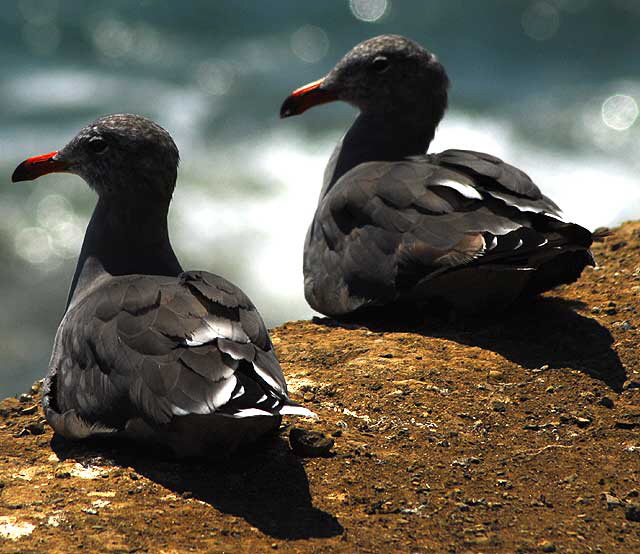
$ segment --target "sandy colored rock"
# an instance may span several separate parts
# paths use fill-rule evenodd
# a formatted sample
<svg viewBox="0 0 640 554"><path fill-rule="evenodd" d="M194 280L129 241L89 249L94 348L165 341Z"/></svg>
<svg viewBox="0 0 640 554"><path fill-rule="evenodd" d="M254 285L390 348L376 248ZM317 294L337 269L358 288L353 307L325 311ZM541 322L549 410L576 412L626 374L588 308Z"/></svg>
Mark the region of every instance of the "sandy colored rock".
<svg viewBox="0 0 640 554"><path fill-rule="evenodd" d="M601 267L586 271L581 281L497 319L450 322L428 317L419 328L392 329L381 326L341 326L329 321L287 323L272 332L295 401L309 404L321 420L287 419L278 436L228 462L184 462L150 457L147 447L108 444L71 444L53 437L48 425L40 436L22 430L37 429L42 416L36 387L30 400L7 399L0 404L0 519L0 552L67 552L79 550L107 552L463 552L640 552L637 499L640 488L640 389L628 384L640 381L639 363L640 223L628 223L594 248ZM298 458L286 441L290 424L334 438L333 457ZM604 495L618 499L614 507Z"/></svg>

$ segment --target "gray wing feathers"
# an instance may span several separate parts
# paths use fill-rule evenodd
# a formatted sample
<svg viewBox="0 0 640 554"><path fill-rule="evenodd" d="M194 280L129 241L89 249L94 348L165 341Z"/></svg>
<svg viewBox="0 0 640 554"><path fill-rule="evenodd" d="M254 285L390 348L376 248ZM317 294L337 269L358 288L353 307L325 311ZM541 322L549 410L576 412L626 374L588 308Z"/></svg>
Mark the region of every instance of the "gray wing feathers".
<svg viewBox="0 0 640 554"><path fill-rule="evenodd" d="M124 428L128 420L138 417L152 424L167 424L174 416L220 412L233 416L236 402L242 409L250 406L254 399L246 397L246 388L258 395L267 394L274 398L272 414L288 402L286 385L265 326L256 309L244 293L226 280L205 272L188 272L180 275L178 279L138 276L116 277L95 291L67 313L59 328L47 382L50 390L45 407L69 433L79 438L83 433L94 434L98 427L111 430Z"/></svg>
<svg viewBox="0 0 640 554"><path fill-rule="evenodd" d="M321 200L305 242L305 293L312 306L339 306L339 313L349 312L371 303L384 304L399 294L403 288L446 269L472 264L503 262L516 265L527 265L523 253L538 250L549 241L554 246L571 243L571 238L563 235L562 221L560 209L542 193L526 174L494 157L470 151L449 150L440 154L421 156L397 162L369 162L361 164L342 176ZM582 240L579 248L589 247Z"/></svg>

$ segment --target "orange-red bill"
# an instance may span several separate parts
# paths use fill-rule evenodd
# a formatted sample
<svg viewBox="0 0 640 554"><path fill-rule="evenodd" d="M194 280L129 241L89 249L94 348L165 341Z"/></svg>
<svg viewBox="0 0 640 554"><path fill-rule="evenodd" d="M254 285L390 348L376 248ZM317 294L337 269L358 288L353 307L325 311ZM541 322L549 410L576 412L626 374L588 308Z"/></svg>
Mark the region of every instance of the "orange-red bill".
<svg viewBox="0 0 640 554"><path fill-rule="evenodd" d="M17 182L22 181L33 180L43 175L56 172L65 172L68 168L68 164L61 160L55 158L59 151L54 151L46 154L29 158L22 162L14 171L12 177L12 182Z"/></svg>
<svg viewBox="0 0 640 554"><path fill-rule="evenodd" d="M301 87L292 92L290 96L283 102L280 112L281 119L287 117L300 114L312 107L318 105L334 101L338 99L336 94L321 87L325 79L320 79Z"/></svg>

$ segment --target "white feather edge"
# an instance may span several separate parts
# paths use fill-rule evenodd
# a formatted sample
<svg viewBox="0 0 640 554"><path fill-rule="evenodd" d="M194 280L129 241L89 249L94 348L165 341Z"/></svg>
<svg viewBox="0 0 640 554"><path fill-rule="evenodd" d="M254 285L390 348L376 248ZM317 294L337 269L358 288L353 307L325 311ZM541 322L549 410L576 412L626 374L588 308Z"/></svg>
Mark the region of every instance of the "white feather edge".
<svg viewBox="0 0 640 554"><path fill-rule="evenodd" d="M473 186L451 180L447 179L440 179L434 182L435 185L442 186L453 189L466 198L478 200L482 200L482 196Z"/></svg>
<svg viewBox="0 0 640 554"><path fill-rule="evenodd" d="M308 417L316 419L318 418L317 414L301 406L291 405L284 404L277 413L280 415L294 415ZM232 417L239 418L265 416L273 417L276 414L257 408L246 408L229 415Z"/></svg>

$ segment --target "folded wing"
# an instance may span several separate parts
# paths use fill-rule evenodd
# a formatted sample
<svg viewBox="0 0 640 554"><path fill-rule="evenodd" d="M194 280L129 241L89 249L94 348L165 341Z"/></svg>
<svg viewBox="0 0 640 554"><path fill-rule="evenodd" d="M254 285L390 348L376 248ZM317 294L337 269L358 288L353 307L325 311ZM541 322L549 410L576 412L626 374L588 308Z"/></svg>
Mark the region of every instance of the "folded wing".
<svg viewBox="0 0 640 554"><path fill-rule="evenodd" d="M48 395L44 407L74 422L77 417L95 432L122 430L129 419L140 418L152 425L160 425L187 414L220 414L236 417L306 412L288 400L286 384L263 321L248 297L238 288L220 277L206 272L186 272L175 278L134 275L112 278L68 312L59 328L48 380Z"/></svg>
<svg viewBox="0 0 640 554"><path fill-rule="evenodd" d="M559 207L543 195L526 174L494 157L470 151L449 150L439 154L416 157L397 162L370 162L359 165L341 178L321 201L308 234L305 249L305 291L311 304L340 306L344 313L370 304L383 304L395 299L418 282L457 268L488 265L531 270L564 251L588 250L592 240L590 232L577 225L564 222Z"/></svg>

